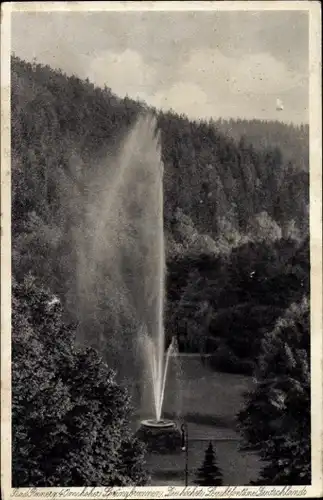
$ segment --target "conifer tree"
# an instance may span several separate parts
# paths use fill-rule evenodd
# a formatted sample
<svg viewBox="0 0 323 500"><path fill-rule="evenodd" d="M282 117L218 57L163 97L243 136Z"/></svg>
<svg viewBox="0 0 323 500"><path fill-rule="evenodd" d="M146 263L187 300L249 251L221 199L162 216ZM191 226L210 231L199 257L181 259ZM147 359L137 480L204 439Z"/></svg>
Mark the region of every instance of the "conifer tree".
<svg viewBox="0 0 323 500"><path fill-rule="evenodd" d="M217 465L216 460L216 453L213 448L211 441L208 447L205 452L204 460L202 466L198 469L196 477L195 484L202 486L222 486L222 473Z"/></svg>

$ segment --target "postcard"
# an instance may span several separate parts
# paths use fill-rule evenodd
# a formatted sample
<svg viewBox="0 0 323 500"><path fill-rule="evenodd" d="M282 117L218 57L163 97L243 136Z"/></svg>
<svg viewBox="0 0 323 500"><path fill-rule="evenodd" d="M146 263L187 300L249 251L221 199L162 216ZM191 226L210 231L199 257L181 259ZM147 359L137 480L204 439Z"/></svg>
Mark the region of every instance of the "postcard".
<svg viewBox="0 0 323 500"><path fill-rule="evenodd" d="M200 2L9 2L2 5L1 136L1 488L2 499L187 498L318 497L323 494L322 457L322 235L321 14L319 2L268 1Z"/></svg>

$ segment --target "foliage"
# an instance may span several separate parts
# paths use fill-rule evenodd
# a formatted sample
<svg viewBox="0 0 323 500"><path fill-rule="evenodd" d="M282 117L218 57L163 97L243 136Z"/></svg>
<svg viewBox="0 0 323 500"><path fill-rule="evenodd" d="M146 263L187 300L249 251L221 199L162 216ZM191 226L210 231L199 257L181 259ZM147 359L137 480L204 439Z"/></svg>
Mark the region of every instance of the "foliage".
<svg viewBox="0 0 323 500"><path fill-rule="evenodd" d="M307 298L303 298L302 302L293 304L288 308L283 316L278 320L274 329L265 335L256 373L257 381L256 389L248 396L245 409L239 414L240 427L243 432L249 447L258 450L265 464L259 483L277 485L300 484L304 485L311 484L310 409L310 331L309 302Z"/></svg>
<svg viewBox="0 0 323 500"><path fill-rule="evenodd" d="M208 447L205 452L204 460L202 466L198 470L196 476L195 483L201 486L222 486L222 473L216 463L216 453L213 448L211 441Z"/></svg>
<svg viewBox="0 0 323 500"><path fill-rule="evenodd" d="M278 239L273 241L249 242L234 249L228 254L187 256L183 258L176 258L169 262L168 271L168 297L167 326L166 331L177 332L180 348L186 351L213 354L212 363L217 370L251 374L265 332L272 330L277 320L291 303L300 300L303 294L309 293L309 251L308 240L300 244L293 240Z"/></svg>
<svg viewBox="0 0 323 500"><path fill-rule="evenodd" d="M305 314L297 321L294 309L273 329L276 321L293 302L298 303L309 290L309 216L308 128L269 122L239 120L191 121L184 115L154 110L161 130L164 168L164 220L168 267L166 317L166 332L176 333L182 350L213 354L214 369L251 373L261 352L269 344L271 351L262 357L258 394L263 406L250 400L250 417L255 434L254 443L264 443L263 455L271 464L263 473L269 482L308 481L309 469L301 470L301 460L308 465L308 404L306 360L302 366L298 329L306 325ZM129 398L95 351L76 347L74 329L63 322L61 303L69 323L83 313L88 343L98 337L107 346L106 337L119 339L119 332L125 333L125 325L115 325L105 311L106 294L102 292L94 312L100 331L88 327L87 311L80 312L73 301L77 284L75 232L84 213L77 194L87 192L89 180L115 150L145 105L127 98L119 99L109 88L99 89L91 83L35 63L31 64L13 56L11 80L13 272L20 285L15 282L13 292L13 476L16 486L143 484L146 478L142 468L142 445L132 437L128 427ZM266 383L273 374L275 381L274 390L290 391L284 402L289 411L282 413L269 398ZM266 427L267 415L278 412L274 437ZM30 272L58 296L58 301L30 278L23 279ZM283 367L275 364L280 356L285 358L287 374L280 375ZM275 449L286 463L274 465ZM281 336L287 332L290 338L285 347ZM304 441L299 440L302 420L304 424ZM295 422L297 412L305 418ZM241 418L248 428L246 416ZM276 332L277 340L268 331Z"/></svg>
<svg viewBox="0 0 323 500"><path fill-rule="evenodd" d="M215 128L222 133L231 137L238 143L242 138L247 143L260 150L267 147L278 148L282 153L285 160L293 162L296 167L300 170L308 171L309 161L308 155L309 141L309 126L305 124L298 126L287 125L278 121L263 121L258 119L248 120L238 119L236 120L232 119L226 120L220 118L214 122Z"/></svg>
<svg viewBox="0 0 323 500"><path fill-rule="evenodd" d="M246 121L230 122L230 129L245 128L244 134L238 133L239 141L229 137L228 129L212 121L190 121L187 117L172 112L164 113L155 111L162 134L162 154L165 165L164 181L165 191L165 225L171 224L178 208L189 218L198 232L212 237L221 235L223 219L235 230L246 232L251 219L265 212L281 229L286 237L291 218L303 233L308 232L308 167L307 127L300 128L275 122L253 124ZM19 229L24 215L35 210L47 223L57 221L57 212L61 203L58 178L66 176L67 190L71 189L69 182L82 184L84 175L90 170L114 148L144 106L128 98L120 99L107 88L99 89L88 81L82 81L74 76L69 77L46 66L27 63L14 56L12 62L12 117L13 193L14 229ZM257 128L266 139L257 150L252 144L259 144ZM281 153L287 149L289 153L286 157ZM291 150L298 151L292 156Z"/></svg>
<svg viewBox="0 0 323 500"><path fill-rule="evenodd" d="M191 121L184 115L153 110L157 116L162 138L162 155L164 163L164 221L168 267L167 332L177 332L181 349L198 352L214 353L220 347L214 359L215 368L249 372L253 369L253 359L245 358L247 343L251 346L250 357L257 356L260 341L265 330L270 330L277 318L308 287L308 128L281 124L277 122L229 121L229 130L225 121ZM78 283L77 259L79 250L75 242L75 232L82 229L83 206L79 201L78 193L86 193L93 174L104 165L107 155L113 153L144 105L128 98L120 99L108 88L100 89L91 83L38 64L25 62L14 56L12 62L12 187L13 272L19 280L30 271L59 296L69 320L78 321L81 314L85 317L82 324L87 324L89 311L79 311L75 300ZM115 325L106 311L106 294L102 286L94 314L96 328L87 327L87 342L96 346L94 339L102 339L100 349L107 345L106 336L113 331L117 340L128 325Z"/></svg>
<svg viewBox="0 0 323 500"><path fill-rule="evenodd" d="M117 385L114 374L93 349L76 347L73 327L64 323L60 301L37 283L33 277L27 276L22 284L13 282L12 323L12 387L13 461L13 483L15 487L34 486L92 486L144 484L146 477L143 467L143 448L141 443L132 437L129 425L130 401L125 389Z"/></svg>

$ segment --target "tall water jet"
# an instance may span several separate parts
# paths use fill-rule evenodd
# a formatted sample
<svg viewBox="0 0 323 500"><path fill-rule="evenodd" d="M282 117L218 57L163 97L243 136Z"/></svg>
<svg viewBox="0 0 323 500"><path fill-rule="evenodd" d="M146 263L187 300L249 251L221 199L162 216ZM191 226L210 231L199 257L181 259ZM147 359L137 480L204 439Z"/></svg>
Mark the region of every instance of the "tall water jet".
<svg viewBox="0 0 323 500"><path fill-rule="evenodd" d="M164 400L166 384L170 358L176 355L177 349L175 337L174 336L166 352L163 350L158 350L161 346L162 342L159 338L156 343L155 343L153 338L146 333L142 332L139 338L143 351L143 360L146 369L144 373L150 386L152 392L155 414L155 418L158 423L161 420L162 410ZM161 328L158 335L164 335L163 328Z"/></svg>
<svg viewBox="0 0 323 500"><path fill-rule="evenodd" d="M156 421L161 419L168 361L173 349L172 343L165 357L165 337L163 324L164 300L165 255L163 213L163 168L159 135L156 120L151 114L139 116L137 121L116 152L108 154L104 162L83 168L83 188L70 203L75 211L75 221L70 230L73 235L76 269L76 280L70 294L70 309L74 311L79 325L79 337L81 341L93 345L100 350L108 363L117 370L118 374L130 382L132 387L135 379L144 384L146 375L151 379L150 414ZM149 373L143 371L141 361L144 357Z"/></svg>

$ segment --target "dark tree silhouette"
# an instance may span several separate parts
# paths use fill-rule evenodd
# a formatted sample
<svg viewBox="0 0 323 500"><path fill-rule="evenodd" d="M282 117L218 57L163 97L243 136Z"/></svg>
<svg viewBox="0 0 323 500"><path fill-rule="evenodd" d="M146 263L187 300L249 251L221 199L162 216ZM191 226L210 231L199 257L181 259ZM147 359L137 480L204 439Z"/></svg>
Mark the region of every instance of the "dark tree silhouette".
<svg viewBox="0 0 323 500"><path fill-rule="evenodd" d="M216 460L216 453L212 446L212 442L210 442L208 447L205 452L204 460L202 466L198 470L196 475L195 484L202 486L222 486L222 473L217 465Z"/></svg>

